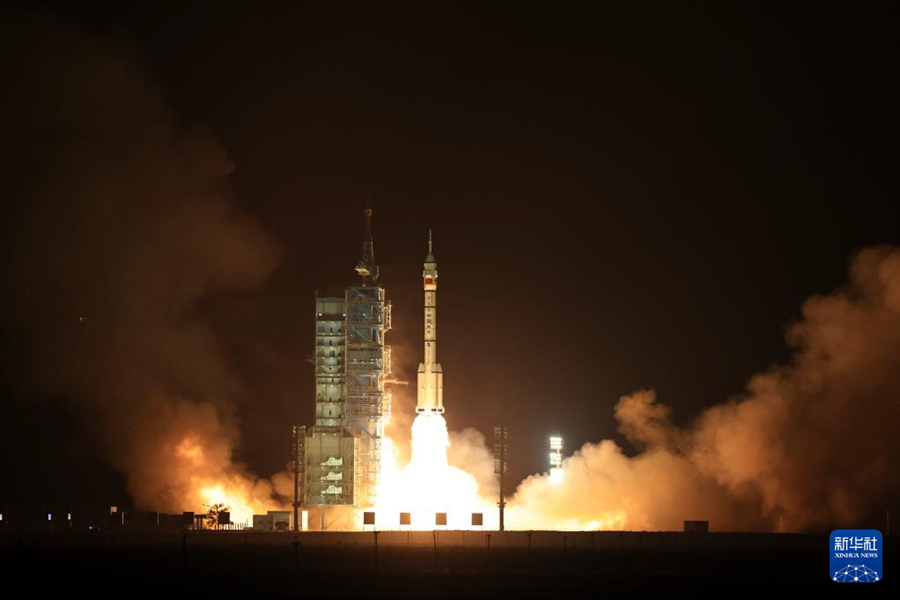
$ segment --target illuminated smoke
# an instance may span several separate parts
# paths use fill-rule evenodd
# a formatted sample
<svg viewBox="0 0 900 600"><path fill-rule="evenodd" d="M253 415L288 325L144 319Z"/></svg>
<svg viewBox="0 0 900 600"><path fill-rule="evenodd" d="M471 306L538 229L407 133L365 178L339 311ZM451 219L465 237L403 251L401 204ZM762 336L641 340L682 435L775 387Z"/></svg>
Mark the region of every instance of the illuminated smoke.
<svg viewBox="0 0 900 600"><path fill-rule="evenodd" d="M127 485L139 509L180 511L219 501L235 505L238 518L246 518L248 508L265 502L272 508L271 484L257 480L234 462L233 451L239 439L232 400L244 391L212 327L198 316L197 302L218 292L259 286L277 265L277 246L266 232L232 203L229 181L233 166L222 149L203 128L179 128L157 89L143 77L130 48L99 41L75 29L50 22L14 18L4 19L4 55L15 60L6 83L8 107L3 139L5 157L13 157L4 186L15 204L2 232L10 268L3 295L3 328L19 341L15 376L46 396L59 398L91 425L107 458L127 475Z"/></svg>
<svg viewBox="0 0 900 600"><path fill-rule="evenodd" d="M447 460L450 465L466 472L472 476L477 483L479 493L482 497L487 498L486 502L493 505L499 492L499 482L494 472L493 455L487 446L484 436L476 430L468 428L458 432L451 431L449 434L450 444L447 455Z"/></svg>
<svg viewBox="0 0 900 600"><path fill-rule="evenodd" d="M125 473L139 508L178 511L224 500L244 512L272 505L273 484L282 492L290 486L283 475L271 482L257 480L233 460L238 435L233 398L245 392L211 326L198 318L196 304L216 292L254 288L264 282L277 263L277 246L266 232L233 205L228 181L233 168L220 146L204 130L178 127L156 88L145 80L129 50L97 41L71 28L5 18L2 54L15 63L3 83L8 90L4 136L5 197L16 200L3 222L2 241L10 269L1 296L4 329L18 340L16 363L8 365L36 391L63 399L96 428L107 458ZM674 529L685 519L710 519L717 529L772 529L781 518L787 530L857 524L898 499L900 453L895 429L900 416L900 252L889 247L865 250L854 259L848 286L804 303L802 319L790 328L786 339L796 352L790 364L752 377L744 394L702 413L689 428L673 427L668 409L647 389L621 399L615 410L622 432L639 453L630 457L611 440L587 444L564 462L564 477L556 485L540 474L523 481L509 507L509 526L524 528L564 527ZM392 510L445 507L457 516L475 508L493 511L492 464L482 441L470 433L451 437L448 464L440 460L447 426L428 422L430 445L407 468L386 474L397 484L383 495Z"/></svg>
<svg viewBox="0 0 900 600"><path fill-rule="evenodd" d="M512 528L523 528L668 530L679 529L684 519L709 519L719 527L732 528L740 522L733 501L721 487L700 476L695 466L673 446L656 443L670 437L661 435L667 427L657 418L669 412L656 403L653 391L641 391L632 396L622 398L615 408L622 431L645 449L634 457L628 457L617 444L610 440L587 444L563 462L563 478L554 482L548 474L531 476L522 483L510 503L508 522Z"/></svg>
<svg viewBox="0 0 900 600"><path fill-rule="evenodd" d="M797 350L791 364L751 378L747 395L705 412L697 423L690 455L700 471L740 498L758 498L766 515L784 514L785 523L796 529L812 526L859 523L866 517L881 516L889 501L896 501L900 490L900 444L895 432L900 414L900 250L884 247L863 250L852 262L850 284L828 296L812 297L803 306L802 319L789 328L786 341Z"/></svg>
<svg viewBox="0 0 900 600"><path fill-rule="evenodd" d="M686 519L709 519L717 529L773 529L798 530L851 525L882 517L884 507L896 502L900 488L900 444L894 432L900 416L900 250L882 247L863 250L852 263L849 284L829 295L813 297L804 303L800 320L788 329L787 341L795 351L791 363L751 377L746 393L703 412L690 428L678 429L670 423L671 409L657 402L653 391L645 390L621 399L615 409L621 432L641 452L630 458L611 440L586 444L564 463L565 479L555 486L546 476L532 476L522 483L511 503L510 522L513 527L622 527L630 529L675 529Z"/></svg>

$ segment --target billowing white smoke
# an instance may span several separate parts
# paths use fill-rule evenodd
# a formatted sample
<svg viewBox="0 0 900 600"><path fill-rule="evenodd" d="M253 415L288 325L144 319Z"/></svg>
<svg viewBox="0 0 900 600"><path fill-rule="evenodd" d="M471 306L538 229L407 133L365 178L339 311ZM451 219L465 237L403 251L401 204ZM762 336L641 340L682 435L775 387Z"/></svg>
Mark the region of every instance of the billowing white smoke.
<svg viewBox="0 0 900 600"><path fill-rule="evenodd" d="M685 519L709 519L715 529L768 529L803 530L873 522L900 494L900 440L894 430L900 419L900 251L885 246L861 251L852 262L850 283L829 295L813 297L803 304L802 318L788 329L787 342L796 350L791 363L751 377L745 393L701 413L691 426L677 429L670 421L671 409L657 401L652 389L621 398L614 409L620 430L639 453L630 457L612 440L586 444L564 462L564 477L556 484L546 475L535 475L522 482L510 504L508 523L515 528L587 527L641 529L677 529Z"/></svg>

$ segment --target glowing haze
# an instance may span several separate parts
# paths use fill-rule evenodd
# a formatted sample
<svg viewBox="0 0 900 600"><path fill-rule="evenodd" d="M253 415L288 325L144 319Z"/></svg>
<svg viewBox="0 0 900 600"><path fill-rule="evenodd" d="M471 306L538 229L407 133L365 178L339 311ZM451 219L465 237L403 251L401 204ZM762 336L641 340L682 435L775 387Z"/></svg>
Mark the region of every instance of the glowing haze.
<svg viewBox="0 0 900 600"><path fill-rule="evenodd" d="M614 410L621 432L637 452L631 455L612 440L588 443L564 461L562 477L555 481L549 474L534 475L523 481L509 502L506 519L510 529L679 529L683 520L708 518L718 530L802 530L859 523L900 493L900 444L891 432L900 415L900 249L882 247L863 250L853 260L848 284L828 295L809 298L802 307L802 318L788 328L786 339L795 352L790 363L751 377L746 392L701 413L688 427L679 428L671 423L671 409L658 401L653 390L642 390L620 399ZM494 514L495 490L487 487L492 460L482 437L460 437L455 445L457 460L446 461L446 435L442 422L417 423L414 427L413 458L398 480L388 480L388 510L420 506L424 513L451 504L464 511L477 506ZM481 473L477 492L466 473Z"/></svg>
<svg viewBox="0 0 900 600"><path fill-rule="evenodd" d="M127 475L127 486L138 510L197 511L216 501L231 505L238 520L247 520L254 510L279 507L271 482L255 477L232 458L239 439L234 400L244 392L212 327L195 316L195 304L211 293L255 288L263 283L278 263L279 246L256 221L235 207L229 182L234 167L219 144L203 128L179 128L160 91L146 80L129 49L101 42L70 26L13 18L5 22L3 40L29 61L30 68L17 70L8 84L17 90L8 113L22 116L5 129L4 142L17 150L6 154L23 162L10 165L8 190L17 200L16 227L5 236L12 247L3 314L4 326L22 342L15 373L33 389L57 399L97 431L96 442L111 463Z"/></svg>
<svg viewBox="0 0 900 600"><path fill-rule="evenodd" d="M3 142L17 149L5 186L20 208L6 239L10 246L10 288L2 296L4 325L22 345L11 368L29 389L60 399L97 431L97 442L112 465L124 472L137 509L176 512L227 503L238 521L247 521L252 513L282 507L290 495L291 479L283 474L261 480L233 458L240 441L234 399L246 393L212 328L196 318L195 305L210 294L262 287L278 263L278 245L259 223L236 207L229 184L233 165L208 131L180 127L157 89L146 81L131 54L68 27L12 21L3 40L34 65L11 75L10 114L23 115L4 132ZM900 251L884 247L867 249L854 258L846 287L808 300L786 337L795 354L789 363L751 377L745 392L701 413L686 428L673 425L669 408L649 389L621 398L613 409L629 449L608 440L586 444L565 460L560 480L537 474L523 481L508 502L509 528L678 529L684 519L709 519L715 529L804 529L857 523L900 494L900 444L894 430L900 419ZM418 417L412 425L412 455L406 465L400 436L390 445L378 510L413 513L416 526L427 527L435 512L447 511L453 527L467 526L470 512L485 512L486 527L496 522L496 484L490 452L478 432L449 433L443 417ZM454 404L473 400L448 398L451 423Z"/></svg>

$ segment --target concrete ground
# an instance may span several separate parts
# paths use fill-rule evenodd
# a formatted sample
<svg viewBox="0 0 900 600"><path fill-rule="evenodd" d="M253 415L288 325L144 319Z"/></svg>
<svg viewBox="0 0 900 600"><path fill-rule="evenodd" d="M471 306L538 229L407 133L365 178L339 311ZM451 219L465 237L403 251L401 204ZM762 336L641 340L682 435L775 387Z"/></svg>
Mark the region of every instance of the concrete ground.
<svg viewBox="0 0 900 600"><path fill-rule="evenodd" d="M436 532L379 532L377 550L374 532L334 533L260 533L226 532L0 535L1 588L21 596L125 597L150 594L160 597L225 598L283 597L482 598L591 598L613 593L655 591L670 592L680 587L721 594L763 589L812 591L836 585L828 577L828 535L721 533L697 534L666 532L554 532ZM892 538L885 539L885 571L889 571ZM892 588L892 572L878 586Z"/></svg>

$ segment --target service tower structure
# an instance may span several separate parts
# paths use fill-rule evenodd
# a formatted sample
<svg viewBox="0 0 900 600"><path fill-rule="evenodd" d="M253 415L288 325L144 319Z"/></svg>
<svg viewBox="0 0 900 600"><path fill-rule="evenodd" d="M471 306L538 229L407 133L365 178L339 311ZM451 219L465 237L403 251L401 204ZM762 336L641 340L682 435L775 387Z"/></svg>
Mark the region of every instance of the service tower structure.
<svg viewBox="0 0 900 600"><path fill-rule="evenodd" d="M315 359L316 389L316 425L308 429L305 445L303 504L310 507L338 505L366 508L375 505L382 472L381 457L385 425L391 415L391 390L385 384L396 383L391 376L391 347L385 344L386 333L391 329L391 303L385 300L385 291L379 281L379 269L375 262L371 223L372 209L367 207L361 259L354 268L360 279L340 292L316 297L316 348ZM331 517L321 518L322 527L329 521L345 527Z"/></svg>
<svg viewBox="0 0 900 600"><path fill-rule="evenodd" d="M436 351L437 345L436 305L438 272L436 260L433 254L433 241L429 230L428 253L424 261L423 282L425 299L424 310L424 363L420 363L417 376L417 383L418 387L416 412L420 414L440 414L444 413L443 398L442 367L437 361Z"/></svg>
<svg viewBox="0 0 900 600"><path fill-rule="evenodd" d="M355 269L360 278L360 282L345 289L345 348L346 396L344 424L357 440L357 451L355 464L356 506L361 508L372 507L377 503L377 493L382 473L382 448L385 426L391 412L391 393L384 388L391 371L391 348L385 344L385 335L391 328L391 303L385 301L385 290L378 281L379 269L375 262L371 223L372 210L368 207L365 211L366 221L362 257Z"/></svg>

